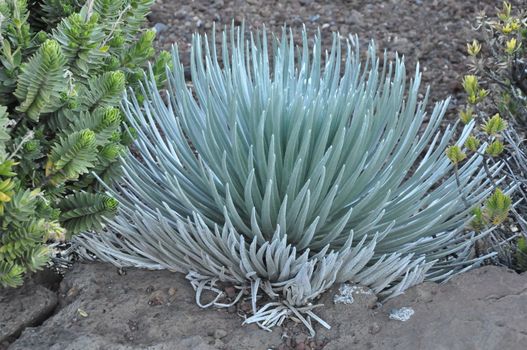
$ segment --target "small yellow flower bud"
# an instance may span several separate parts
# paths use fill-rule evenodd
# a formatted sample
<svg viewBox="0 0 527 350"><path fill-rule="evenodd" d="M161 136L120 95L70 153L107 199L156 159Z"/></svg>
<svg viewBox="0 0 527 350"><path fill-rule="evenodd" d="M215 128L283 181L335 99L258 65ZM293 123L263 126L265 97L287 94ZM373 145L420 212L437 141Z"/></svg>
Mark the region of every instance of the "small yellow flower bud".
<svg viewBox="0 0 527 350"><path fill-rule="evenodd" d="M465 75L463 79L463 89L464 87L466 93L470 95L476 95L479 88L478 78L474 75Z"/></svg>
<svg viewBox="0 0 527 350"><path fill-rule="evenodd" d="M512 27L510 23L509 23L505 24L505 25L501 27L501 31L505 34L509 34L513 31Z"/></svg>
<svg viewBox="0 0 527 350"><path fill-rule="evenodd" d="M512 18L514 19L508 19L505 23L501 28L501 31L505 34L509 34L515 32L519 30L521 26L520 20L516 18Z"/></svg>
<svg viewBox="0 0 527 350"><path fill-rule="evenodd" d="M472 43L467 43L467 51L470 56L475 56L479 53L481 49L481 45L477 40L473 40Z"/></svg>
<svg viewBox="0 0 527 350"><path fill-rule="evenodd" d="M510 23L510 24L512 31L516 31L520 29L520 23L519 19L513 19Z"/></svg>
<svg viewBox="0 0 527 350"><path fill-rule="evenodd" d="M505 50L508 55L513 54L517 47L517 42L516 38L512 38L506 42L506 46Z"/></svg>

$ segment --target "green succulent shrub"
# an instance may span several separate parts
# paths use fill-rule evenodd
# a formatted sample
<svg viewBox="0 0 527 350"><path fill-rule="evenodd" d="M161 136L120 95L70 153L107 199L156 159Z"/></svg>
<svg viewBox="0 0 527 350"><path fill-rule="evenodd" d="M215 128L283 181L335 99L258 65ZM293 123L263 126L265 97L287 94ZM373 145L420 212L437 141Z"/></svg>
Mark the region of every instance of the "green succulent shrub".
<svg viewBox="0 0 527 350"><path fill-rule="evenodd" d="M43 198L39 189L32 189L22 187L15 171L13 171L17 164L14 160L16 153L7 153L6 145L11 141L9 131L10 123L7 112L5 107L0 107L0 287L15 287L22 284L24 274L29 271L34 271L42 267L48 260L48 249L44 242L49 239L59 240L64 238L64 231L53 217L52 210Z"/></svg>
<svg viewBox="0 0 527 350"><path fill-rule="evenodd" d="M125 132L123 117L119 105L126 86L137 88L145 66L155 53L152 44L156 32L141 28L153 0L77 0L55 1L0 0L0 103L8 129L3 130L7 135L2 146L11 157L6 166L13 177L13 194L0 221L4 223L0 252L11 249L8 242L16 242L15 237L19 236L18 249L30 258L33 244L25 245L26 241L42 243L44 229L31 232L32 238L19 235L17 229L26 225L46 226L40 220L58 221L65 230L68 237L83 230L101 229L103 216L111 216L116 212L117 200L105 194L95 176L110 182L119 175L118 158L125 153L133 137L133 131ZM164 68L170 55L165 52L153 63L157 83L162 84ZM12 216L13 210L25 205L24 215ZM42 251L38 250L33 257L40 261ZM39 208L45 201L47 208L43 213Z"/></svg>
<svg viewBox="0 0 527 350"><path fill-rule="evenodd" d="M141 92L145 98L143 104L131 93L123 103L124 114L139 136L135 143L139 157L127 156L123 163L124 175L121 184L108 188L121 204L118 215L109 221L105 233L87 233L77 237L79 243L102 259L121 267L134 266L155 269L165 268L185 272L196 290L198 304L205 289L219 293L209 305L228 305L216 282L231 283L241 288L237 301L246 290L252 296L252 313L245 321L269 328L292 316L302 320L312 331L311 318L327 326L313 311L317 297L335 283L349 281L367 286L387 299L424 280L442 281L478 263L485 257L474 259L471 250L475 241L486 234L464 230L472 215L459 195L453 168L445 152L456 131L450 126L442 133L438 130L448 102L437 103L429 115L425 112L428 94L421 102L418 97L421 76L418 70L408 88L403 59L395 58L395 62L379 61L374 44L369 45L367 60L361 61L356 37L343 42L334 34L332 47L322 67L321 39L316 35L312 48L305 32L298 48L286 31L273 41L270 54L266 32L246 37L242 28L223 33L221 48L199 35L194 35L191 56L191 84L187 85L177 47L173 51L173 69L168 69L168 104L164 103L151 70ZM481 166L482 156L473 153L458 170L460 184L469 191L465 199L472 204L479 203L492 189ZM469 136L473 123L467 124L456 144L461 147Z"/></svg>

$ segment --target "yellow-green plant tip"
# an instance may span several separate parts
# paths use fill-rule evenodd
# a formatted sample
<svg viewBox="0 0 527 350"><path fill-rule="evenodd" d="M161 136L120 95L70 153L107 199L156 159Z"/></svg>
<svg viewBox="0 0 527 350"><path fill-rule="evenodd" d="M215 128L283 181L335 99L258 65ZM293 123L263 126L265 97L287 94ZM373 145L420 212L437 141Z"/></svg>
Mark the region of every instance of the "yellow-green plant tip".
<svg viewBox="0 0 527 350"><path fill-rule="evenodd" d="M508 216L509 212L512 202L511 197L505 194L498 188L493 193L490 197L486 200L484 208L484 214L489 222L490 222L494 225L497 225L503 222Z"/></svg>
<svg viewBox="0 0 527 350"><path fill-rule="evenodd" d="M495 136L503 131L507 128L507 122L501 117L499 113L494 114L489 120L487 120L483 126L483 131L489 135L494 136Z"/></svg>
<svg viewBox="0 0 527 350"><path fill-rule="evenodd" d="M463 79L463 87L466 93L470 96L475 96L478 94L479 88L479 84L478 79L476 75L465 75Z"/></svg>
<svg viewBox="0 0 527 350"><path fill-rule="evenodd" d="M472 107L469 107L465 109L460 111L459 119L464 123L462 124L468 124L474 117L474 111Z"/></svg>
<svg viewBox="0 0 527 350"><path fill-rule="evenodd" d="M119 203L115 198L107 198L105 201L105 205L108 211L109 210L113 211L117 210Z"/></svg>
<svg viewBox="0 0 527 350"><path fill-rule="evenodd" d="M470 151L475 152L477 151L480 145L480 140L476 137L472 135L468 137L465 143L465 147L470 150Z"/></svg>
<svg viewBox="0 0 527 350"><path fill-rule="evenodd" d="M511 55L516 51L517 47L517 42L516 38L512 38L506 42L505 51L507 54Z"/></svg>
<svg viewBox="0 0 527 350"><path fill-rule="evenodd" d="M471 56L476 56L481 50L481 45L477 40L473 40L472 43L467 43L467 53Z"/></svg>
<svg viewBox="0 0 527 350"><path fill-rule="evenodd" d="M505 148L503 143L499 140L494 140L488 147L487 145L486 152L487 154L493 157L496 157L502 154Z"/></svg>
<svg viewBox="0 0 527 350"><path fill-rule="evenodd" d="M87 129L89 130L85 130L80 133L80 142L86 145L87 145L95 141L95 138L96 136L94 131Z"/></svg>
<svg viewBox="0 0 527 350"><path fill-rule="evenodd" d="M518 18L508 18L504 21L506 22L505 24L501 26L501 29L502 33L507 35L513 33L517 31L521 28L521 24Z"/></svg>
<svg viewBox="0 0 527 350"><path fill-rule="evenodd" d="M11 288L17 287L21 285L23 281L23 276L26 271L26 269L20 265L16 264L11 261L6 261L0 258L0 286L5 287L13 287Z"/></svg>
<svg viewBox="0 0 527 350"><path fill-rule="evenodd" d="M449 146L446 150L446 154L448 158L453 164L457 164L461 162L468 157L467 156L462 150L461 150L459 146L455 145L451 146Z"/></svg>
<svg viewBox="0 0 527 350"><path fill-rule="evenodd" d="M105 110L103 118L103 123L104 127L106 127L117 124L120 124L121 120L122 120L121 113L119 109L114 107L109 107Z"/></svg>
<svg viewBox="0 0 527 350"><path fill-rule="evenodd" d="M117 158L124 150L123 146L119 144L109 144L105 146L104 146L100 152L100 155L105 158L109 160L113 160Z"/></svg>
<svg viewBox="0 0 527 350"><path fill-rule="evenodd" d="M489 92L488 90L484 89L480 89L478 92L478 100L481 101L487 96L488 96Z"/></svg>

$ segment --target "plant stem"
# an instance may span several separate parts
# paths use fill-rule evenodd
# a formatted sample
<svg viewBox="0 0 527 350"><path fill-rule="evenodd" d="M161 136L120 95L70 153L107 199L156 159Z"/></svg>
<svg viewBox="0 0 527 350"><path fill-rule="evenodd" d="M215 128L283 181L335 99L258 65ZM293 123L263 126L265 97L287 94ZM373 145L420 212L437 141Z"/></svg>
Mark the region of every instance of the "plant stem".
<svg viewBox="0 0 527 350"><path fill-rule="evenodd" d="M495 182L489 167L488 168L488 163L487 161L488 159L486 155L487 154L477 153L483 157L483 164L484 170L486 174L494 189L497 189L497 183Z"/></svg>
<svg viewBox="0 0 527 350"><path fill-rule="evenodd" d="M132 8L131 7L130 5L127 5L119 14L118 18L116 20L113 24L110 30L110 31L103 41L100 47L104 47L107 43L112 37L119 24L121 24L122 18L125 13Z"/></svg>
<svg viewBox="0 0 527 350"><path fill-rule="evenodd" d="M456 183L461 196L462 200L464 204L467 209L471 207L470 206L463 190L462 189L459 176L459 170L458 165L456 162L454 165L454 171Z"/></svg>

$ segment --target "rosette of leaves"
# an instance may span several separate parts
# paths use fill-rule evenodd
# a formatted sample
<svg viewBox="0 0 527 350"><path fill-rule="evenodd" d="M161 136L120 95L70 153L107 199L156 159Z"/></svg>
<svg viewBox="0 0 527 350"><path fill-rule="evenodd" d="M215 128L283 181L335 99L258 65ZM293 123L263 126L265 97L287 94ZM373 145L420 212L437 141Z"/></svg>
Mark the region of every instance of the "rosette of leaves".
<svg viewBox="0 0 527 350"><path fill-rule="evenodd" d="M94 174L108 182L119 177L118 159L125 152L133 137L133 132L125 132L124 123L119 104L126 86L136 88L145 66L154 55L153 42L156 32L142 28L153 0L80 0L54 1L0 0L0 105L6 106L13 125L7 149L12 151L22 143L17 155L16 173L22 188L39 188L53 209L59 212L59 221L68 230L68 236L83 230L100 228L102 217L114 215L116 208L116 201L103 192ZM152 63L158 85L164 81L163 74L169 55L165 51Z"/></svg>
<svg viewBox="0 0 527 350"><path fill-rule="evenodd" d="M168 69L168 105L163 101L152 70L140 93L146 98L142 104L132 92L123 104L126 119L137 132L137 157L129 156L123 161L123 183L109 189L121 203L118 216L108 221L107 232L82 234L77 240L101 259L122 267L165 268L185 272L199 296L205 288L219 293L209 305L228 305L215 282L232 283L241 289L236 301L248 290L252 298L252 313L245 321L269 328L292 316L302 320L314 333L310 319L326 325L313 311L317 297L335 283L350 281L368 286L385 298L391 297L424 280L442 281L480 262L483 257L474 260L470 250L477 239L486 233L465 232L465 225L473 216L459 196L452 164L444 153L455 132L453 127L438 131L448 102L437 103L429 115L425 112L428 94L419 102L420 72L416 73L409 87L402 58L394 62L380 61L373 43L369 46L367 60L362 61L356 37L342 43L336 34L323 66L320 36L314 38L312 51L305 31L299 48L285 29L281 37L272 39L272 52L268 52L268 38L265 32L247 37L240 27L222 34L222 47L195 34L191 54L191 84L187 86L177 47L173 49L173 69ZM491 190L481 165L481 156L473 153L458 170L459 183L468 190L467 202L479 203ZM456 144L462 147L474 124L468 123Z"/></svg>

